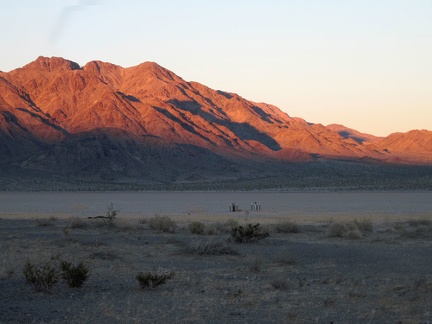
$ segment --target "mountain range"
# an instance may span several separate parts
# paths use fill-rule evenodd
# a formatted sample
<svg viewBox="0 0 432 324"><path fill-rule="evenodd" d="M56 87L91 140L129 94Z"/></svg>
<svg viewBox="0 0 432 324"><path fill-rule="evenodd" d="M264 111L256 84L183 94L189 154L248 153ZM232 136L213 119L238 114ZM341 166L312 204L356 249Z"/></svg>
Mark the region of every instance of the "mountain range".
<svg viewBox="0 0 432 324"><path fill-rule="evenodd" d="M0 164L3 170L14 170L15 174L33 172L95 181L168 182L206 181L266 176L284 171L287 165L331 161L342 161L372 165L432 165L432 131L415 130L405 133L395 133L385 137L378 137L360 132L341 125L312 124L300 118L291 117L273 105L253 102L233 93L213 89L196 82L189 82L157 64L150 62L127 68L99 61L92 61L83 66L63 58L41 56L31 63L9 72L0 72Z"/></svg>

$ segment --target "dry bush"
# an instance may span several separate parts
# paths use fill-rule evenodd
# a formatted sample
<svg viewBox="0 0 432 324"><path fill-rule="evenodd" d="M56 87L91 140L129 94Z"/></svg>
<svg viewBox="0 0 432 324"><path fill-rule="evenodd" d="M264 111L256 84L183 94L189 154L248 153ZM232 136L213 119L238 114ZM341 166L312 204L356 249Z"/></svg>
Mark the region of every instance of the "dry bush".
<svg viewBox="0 0 432 324"><path fill-rule="evenodd" d="M286 251L280 253L276 256L276 260L275 261L280 264L289 265L293 265L297 264L297 260L290 252Z"/></svg>
<svg viewBox="0 0 432 324"><path fill-rule="evenodd" d="M271 286L276 289L281 290L288 290L290 287L289 281L285 278L279 276L279 277L272 278L270 281Z"/></svg>
<svg viewBox="0 0 432 324"><path fill-rule="evenodd" d="M407 223L411 226L415 227L420 226L432 226L432 220L424 219L418 219L416 220L409 220Z"/></svg>
<svg viewBox="0 0 432 324"><path fill-rule="evenodd" d="M249 267L251 271L256 272L262 272L263 262L262 258L258 257L253 258L251 262L250 263L250 267Z"/></svg>
<svg viewBox="0 0 432 324"><path fill-rule="evenodd" d="M139 272L135 277L138 282L140 287L143 289L153 289L161 285L166 283L166 281L174 277L175 273L173 272L166 273L148 272L142 273L144 272Z"/></svg>
<svg viewBox="0 0 432 324"><path fill-rule="evenodd" d="M74 229L84 229L88 228L88 225L90 225L81 218L77 217L73 217L71 218L70 219L70 223L69 228Z"/></svg>
<svg viewBox="0 0 432 324"><path fill-rule="evenodd" d="M404 230L405 229L403 224L399 223L395 223L393 226L394 230L396 230L398 232L403 232Z"/></svg>
<svg viewBox="0 0 432 324"><path fill-rule="evenodd" d="M248 224L245 226L238 226L233 228L231 232L231 236L235 243L249 243L256 242L260 240L264 239L269 236L269 232L265 229L258 223L254 224Z"/></svg>
<svg viewBox="0 0 432 324"><path fill-rule="evenodd" d="M372 232L373 230L373 224L371 219L369 218L365 219L357 220L354 220L354 223L361 232Z"/></svg>
<svg viewBox="0 0 432 324"><path fill-rule="evenodd" d="M207 235L217 235L218 233L216 226L215 226L211 224L210 225L206 225L204 229L204 234Z"/></svg>
<svg viewBox="0 0 432 324"><path fill-rule="evenodd" d="M363 236L359 229L350 229L349 231L348 229L344 235L344 238L349 239L359 239L363 238Z"/></svg>
<svg viewBox="0 0 432 324"><path fill-rule="evenodd" d="M290 221L286 221L275 225L274 227L277 233L298 233L300 232L300 228L298 224L294 222Z"/></svg>
<svg viewBox="0 0 432 324"><path fill-rule="evenodd" d="M177 227L176 223L168 216L161 216L157 215L154 217L148 219L150 229L156 230L162 232L170 233L174 233L176 231Z"/></svg>
<svg viewBox="0 0 432 324"><path fill-rule="evenodd" d="M27 283L31 284L36 291L47 292L51 292L53 287L57 283L59 278L59 274L58 269L54 267L47 263L41 266L34 265L29 261L27 261L24 267L23 273Z"/></svg>
<svg viewBox="0 0 432 324"><path fill-rule="evenodd" d="M69 262L65 261L61 261L60 266L62 273L62 278L65 279L68 284L70 288L78 288L82 286L89 276L90 269L82 262L81 262L76 266Z"/></svg>
<svg viewBox="0 0 432 324"><path fill-rule="evenodd" d="M53 223L53 221L57 219L53 218L55 219L49 218L42 218L40 219L36 219L36 222L37 226L44 227L51 226L55 225Z"/></svg>
<svg viewBox="0 0 432 324"><path fill-rule="evenodd" d="M106 220L108 224L113 225L113 224L116 219L117 213L118 215L118 210L115 210L113 204L114 203L109 203L111 204L107 207L107 211L105 216L105 220Z"/></svg>
<svg viewBox="0 0 432 324"><path fill-rule="evenodd" d="M413 230L405 231L400 235L403 237L414 239L432 239L432 225L430 226L419 225Z"/></svg>
<svg viewBox="0 0 432 324"><path fill-rule="evenodd" d="M185 252L188 253L202 255L216 255L237 254L225 241L210 239L196 239L191 241L187 244L185 248Z"/></svg>
<svg viewBox="0 0 432 324"><path fill-rule="evenodd" d="M332 222L329 227L328 234L329 237L337 237L349 239L359 239L363 238L363 234L360 231L356 223L355 222L347 223L336 222Z"/></svg>
<svg viewBox="0 0 432 324"><path fill-rule="evenodd" d="M203 234L205 227L204 223L197 221L195 222L190 223L188 227L191 234Z"/></svg>
<svg viewBox="0 0 432 324"><path fill-rule="evenodd" d="M225 223L221 224L220 222L216 227L218 231L223 232L231 232L233 228L237 227L239 226L239 222L237 220L233 219L228 219Z"/></svg>
<svg viewBox="0 0 432 324"><path fill-rule="evenodd" d="M332 222L329 227L328 234L329 237L339 237L343 238L347 230L345 224L338 222Z"/></svg>

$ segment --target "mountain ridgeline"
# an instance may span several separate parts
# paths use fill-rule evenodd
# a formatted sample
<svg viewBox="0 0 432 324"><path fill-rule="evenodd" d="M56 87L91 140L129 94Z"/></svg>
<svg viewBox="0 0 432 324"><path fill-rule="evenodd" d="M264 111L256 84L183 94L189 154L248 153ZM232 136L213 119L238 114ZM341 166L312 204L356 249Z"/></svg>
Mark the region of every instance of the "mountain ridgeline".
<svg viewBox="0 0 432 324"><path fill-rule="evenodd" d="M81 68L77 63L61 58L40 57L33 62L9 72L0 72L0 161L3 181L0 185L4 187L13 180L22 179L32 183L49 179L60 181L83 181L87 183L118 183L141 184L170 183L196 183L222 181L247 181L253 179L279 178L296 173L298 181L319 177L327 173L332 177L342 170L351 170L340 178L359 173L366 177L380 168L404 170L415 166L421 170L429 170L432 163L432 131L414 130L407 133L396 133L384 138L377 137L359 132L340 125L311 124L299 118L293 118L272 105L252 102L232 93L214 90L196 82L188 82L155 63L147 62L127 69L110 63L91 61Z"/></svg>

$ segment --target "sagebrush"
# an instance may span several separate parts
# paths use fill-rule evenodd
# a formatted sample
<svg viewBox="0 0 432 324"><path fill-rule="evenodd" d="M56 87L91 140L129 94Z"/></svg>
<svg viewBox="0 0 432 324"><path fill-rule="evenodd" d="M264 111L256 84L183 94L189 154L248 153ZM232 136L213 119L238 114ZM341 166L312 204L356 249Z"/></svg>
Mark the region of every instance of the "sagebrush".
<svg viewBox="0 0 432 324"><path fill-rule="evenodd" d="M162 216L156 215L155 217L149 218L148 222L149 224L150 229L156 230L162 232L170 233L174 233L176 231L177 227L176 222L169 217L170 216Z"/></svg>
<svg viewBox="0 0 432 324"><path fill-rule="evenodd" d="M231 232L231 235L233 239L236 243L246 243L255 242L264 239L269 236L269 232L268 231L263 229L261 225L258 223L254 224L248 224L244 226L239 225L239 226L233 228Z"/></svg>
<svg viewBox="0 0 432 324"><path fill-rule="evenodd" d="M166 273L146 272L139 272L135 277L139 284L139 285L142 289L146 289L147 288L152 289L166 283L166 281L174 277L175 273L173 272Z"/></svg>
<svg viewBox="0 0 432 324"><path fill-rule="evenodd" d="M40 266L33 264L29 261L27 261L24 267L23 273L27 283L31 284L36 291L50 292L54 286L58 281L59 277L59 273L57 268L48 263Z"/></svg>
<svg viewBox="0 0 432 324"><path fill-rule="evenodd" d="M61 261L60 265L62 277L68 283L69 287L73 288L77 288L82 286L89 277L90 269L82 261L76 266L70 262L65 261Z"/></svg>
<svg viewBox="0 0 432 324"><path fill-rule="evenodd" d="M205 225L204 223L197 221L190 223L188 227L191 234L202 234L204 233Z"/></svg>
<svg viewBox="0 0 432 324"><path fill-rule="evenodd" d="M202 255L216 255L233 254L237 253L232 249L230 247L226 242L221 240L205 239L196 239L188 243L186 247L186 252L188 253Z"/></svg>

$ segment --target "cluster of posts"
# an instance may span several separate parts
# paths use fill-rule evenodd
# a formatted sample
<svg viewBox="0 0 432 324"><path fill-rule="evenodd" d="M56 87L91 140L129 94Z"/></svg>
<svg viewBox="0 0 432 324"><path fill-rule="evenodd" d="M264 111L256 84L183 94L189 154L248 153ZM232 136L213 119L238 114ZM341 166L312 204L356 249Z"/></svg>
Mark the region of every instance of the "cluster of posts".
<svg viewBox="0 0 432 324"><path fill-rule="evenodd" d="M253 202L252 204L251 202L251 206L250 210L253 211L259 211L261 210L261 206L260 203L256 202ZM235 212L240 210L239 207L240 206L236 203L231 203L229 206L229 211L231 212Z"/></svg>

